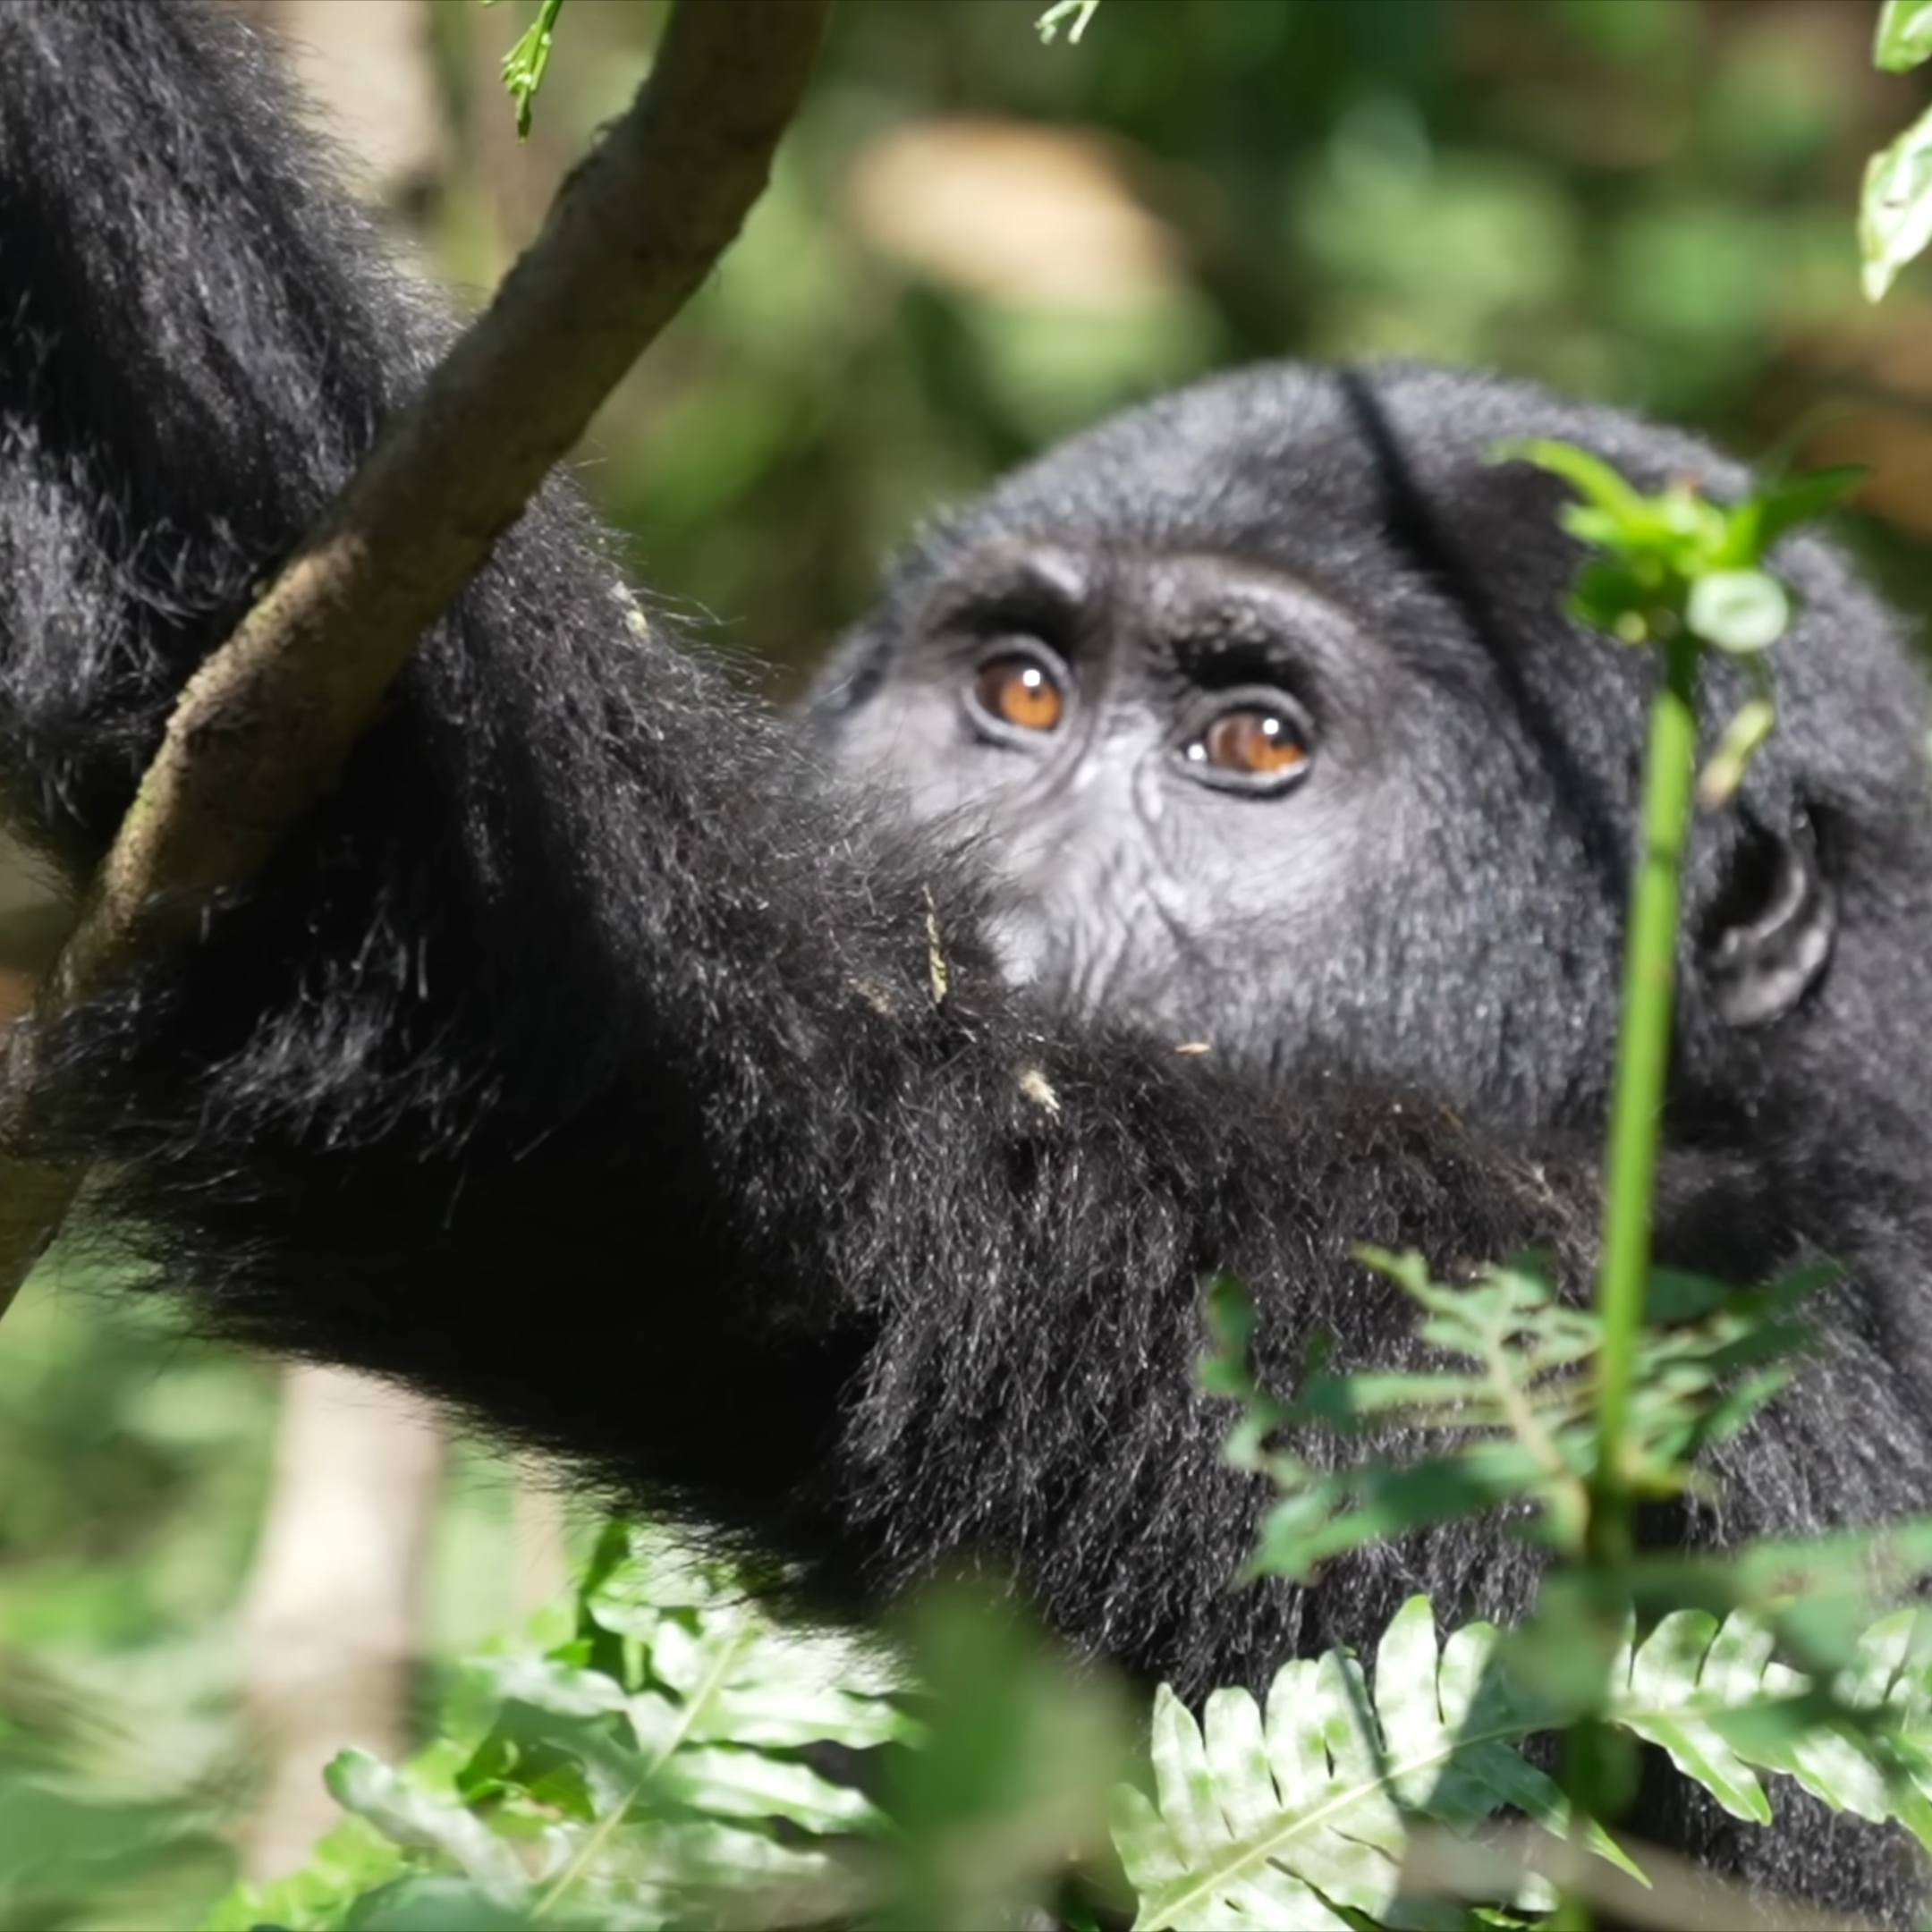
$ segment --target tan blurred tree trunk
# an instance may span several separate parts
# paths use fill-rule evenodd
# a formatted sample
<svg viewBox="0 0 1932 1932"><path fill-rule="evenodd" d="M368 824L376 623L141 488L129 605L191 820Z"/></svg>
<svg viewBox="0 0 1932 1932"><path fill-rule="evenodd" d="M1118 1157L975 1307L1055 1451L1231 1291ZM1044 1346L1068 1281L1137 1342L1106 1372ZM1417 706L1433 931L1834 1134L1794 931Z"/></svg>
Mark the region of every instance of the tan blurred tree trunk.
<svg viewBox="0 0 1932 1932"><path fill-rule="evenodd" d="M245 1834L244 1866L254 1879L275 1877L297 1867L338 1814L322 1783L321 1770L336 1752L352 1743L394 1759L408 1751L411 1681L420 1650L425 1593L446 1453L444 1434L424 1405L400 1392L344 1370L298 1364L287 1370L271 1492L242 1610L242 1697L265 1773L259 1801Z"/></svg>
<svg viewBox="0 0 1932 1932"><path fill-rule="evenodd" d="M518 1615L526 1617L561 1596L571 1581L568 1539L572 1519L570 1503L561 1486L564 1475L555 1465L529 1455L517 1458L512 1497L512 1526L514 1546L514 1603Z"/></svg>
<svg viewBox="0 0 1932 1932"><path fill-rule="evenodd" d="M350 184L372 203L393 206L436 174L445 150L443 128L430 45L430 0L230 0L277 33L288 47L297 76L318 105L350 169Z"/></svg>

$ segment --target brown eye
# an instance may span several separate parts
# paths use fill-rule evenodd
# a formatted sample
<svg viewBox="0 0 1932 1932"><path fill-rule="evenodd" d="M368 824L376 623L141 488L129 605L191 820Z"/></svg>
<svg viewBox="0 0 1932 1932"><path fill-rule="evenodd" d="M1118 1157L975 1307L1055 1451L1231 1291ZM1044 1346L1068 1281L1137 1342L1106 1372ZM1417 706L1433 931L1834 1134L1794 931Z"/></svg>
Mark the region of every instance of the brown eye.
<svg viewBox="0 0 1932 1932"><path fill-rule="evenodd" d="M1016 653L992 659L978 671L972 692L978 707L990 718L1026 733L1047 733L1055 729L1066 710L1064 691L1053 672L1033 657Z"/></svg>
<svg viewBox="0 0 1932 1932"><path fill-rule="evenodd" d="M1311 761L1308 729L1293 712L1270 705L1241 705L1221 713L1184 750L1186 763L1201 775L1260 790L1273 790L1298 777Z"/></svg>

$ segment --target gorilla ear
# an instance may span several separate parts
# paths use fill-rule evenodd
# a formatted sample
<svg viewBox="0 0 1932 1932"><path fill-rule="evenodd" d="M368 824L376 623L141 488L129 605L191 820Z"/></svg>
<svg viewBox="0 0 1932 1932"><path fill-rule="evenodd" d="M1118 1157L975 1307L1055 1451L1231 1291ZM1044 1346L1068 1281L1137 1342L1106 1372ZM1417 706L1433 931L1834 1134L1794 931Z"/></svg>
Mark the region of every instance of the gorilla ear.
<svg viewBox="0 0 1932 1932"><path fill-rule="evenodd" d="M1784 836L1750 825L1733 871L1704 930L1699 962L1718 1017L1730 1027L1747 1028L1767 1024L1790 1013L1822 974L1831 956L1836 932L1835 898L1823 873L1811 826L1801 811Z"/></svg>

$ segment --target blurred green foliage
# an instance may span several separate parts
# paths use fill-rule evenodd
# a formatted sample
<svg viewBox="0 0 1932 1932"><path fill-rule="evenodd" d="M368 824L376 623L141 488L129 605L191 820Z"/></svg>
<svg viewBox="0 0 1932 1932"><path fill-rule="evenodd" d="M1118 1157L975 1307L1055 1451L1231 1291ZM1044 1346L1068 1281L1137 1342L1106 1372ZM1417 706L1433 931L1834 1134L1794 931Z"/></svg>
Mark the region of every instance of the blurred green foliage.
<svg viewBox="0 0 1932 1932"><path fill-rule="evenodd" d="M1750 453L1803 419L1820 433L1819 460L1874 462L1870 501L1914 527L1932 528L1932 353L1911 277L1877 315L1860 299L1853 217L1863 162L1913 111L1928 85L1872 69L1873 3L1837 0L1106 0L1078 45L1039 45L1036 0L844 0L820 78L767 199L736 251L612 406L593 441L590 481L632 537L648 580L716 622L713 635L765 658L807 662L865 604L880 560L923 519L1046 442L1123 403L1245 358L1411 355L1494 367L1706 428ZM659 10L619 0L572 0L529 146L505 140L509 110L464 37L508 34L519 20L439 9L454 144L431 235L460 276L486 281L539 215L555 172L636 85Z"/></svg>
<svg viewBox="0 0 1932 1932"><path fill-rule="evenodd" d="M243 1932L267 1919L292 1932L485 1932L857 1925L870 1932L963 1932L1022 1922L1030 1905L1061 1885L1072 1860L1105 1857L1110 1788L1127 1763L1126 1702L1114 1683L1070 1669L997 1598L962 1583L931 1592L900 1619L893 1646L774 1620L745 1599L738 1575L652 1532L614 1521L602 1531L570 1595L458 1668L426 1747L402 1767L352 1750L329 1765L327 1782L346 1814L302 1871L264 1887L241 1886L216 1905L206 1932Z"/></svg>
<svg viewBox="0 0 1932 1932"><path fill-rule="evenodd" d="M267 1496L277 1378L274 1366L184 1335L165 1309L111 1299L112 1281L98 1267L57 1256L31 1280L0 1336L0 1932L152 1928L198 1923L207 1902L233 1879L234 1858L225 1838L250 1802L255 1774L237 1715L236 1608ZM424 1641L431 1660L451 1658L514 1620L516 1551L508 1471L497 1459L474 1446L458 1454L436 1545Z"/></svg>

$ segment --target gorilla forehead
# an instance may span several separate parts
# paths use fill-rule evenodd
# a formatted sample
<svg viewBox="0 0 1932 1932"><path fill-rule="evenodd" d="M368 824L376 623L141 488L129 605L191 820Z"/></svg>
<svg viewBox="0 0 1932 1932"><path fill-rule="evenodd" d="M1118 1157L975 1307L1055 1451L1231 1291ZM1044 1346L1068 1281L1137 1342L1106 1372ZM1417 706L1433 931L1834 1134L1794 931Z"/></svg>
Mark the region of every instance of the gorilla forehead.
<svg viewBox="0 0 1932 1932"><path fill-rule="evenodd" d="M1346 371L1278 362L1255 366L1164 396L1072 437L1006 479L950 528L963 541L1035 518L1067 534L1112 535L1157 546L1227 545L1321 576L1334 564L1330 546L1338 530L1368 536L1389 514L1390 467L1403 469L1421 488L1448 462L1480 465L1494 441L1524 434L1525 415L1547 421L1547 433L1585 442L1643 479L1682 470L1724 491L1742 486L1744 472L1688 436L1521 386L1408 364Z"/></svg>
<svg viewBox="0 0 1932 1932"><path fill-rule="evenodd" d="M1326 575L1329 544L1337 530L1361 532L1377 504L1376 479L1364 464L1342 383L1332 372L1281 365L1253 369L1161 398L1075 436L1007 478L944 534L970 546L987 532L1038 523L1071 540L1107 538L1162 548L1238 548L1313 574Z"/></svg>

